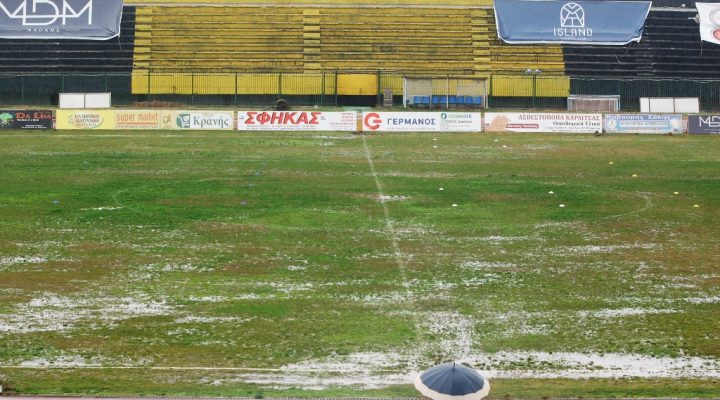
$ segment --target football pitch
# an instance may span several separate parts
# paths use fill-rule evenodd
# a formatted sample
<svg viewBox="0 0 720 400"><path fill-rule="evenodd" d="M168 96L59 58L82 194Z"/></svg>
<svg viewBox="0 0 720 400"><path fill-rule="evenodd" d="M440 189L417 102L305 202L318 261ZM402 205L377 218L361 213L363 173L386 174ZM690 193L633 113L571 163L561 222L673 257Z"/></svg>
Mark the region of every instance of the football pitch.
<svg viewBox="0 0 720 400"><path fill-rule="evenodd" d="M708 136L647 136L428 134L361 135L300 133L102 132L59 132L47 134L12 132L0 134L0 382L6 393L35 394L249 396L418 396L410 384L415 373L440 362L459 360L491 378L491 397L582 397L637 396L720 397L720 138Z"/></svg>

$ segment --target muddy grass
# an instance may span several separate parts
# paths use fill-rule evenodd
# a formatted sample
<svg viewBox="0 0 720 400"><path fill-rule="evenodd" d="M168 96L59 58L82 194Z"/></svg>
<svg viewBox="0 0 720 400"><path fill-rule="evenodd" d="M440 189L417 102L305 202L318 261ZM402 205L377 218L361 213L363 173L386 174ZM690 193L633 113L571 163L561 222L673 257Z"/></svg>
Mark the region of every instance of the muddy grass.
<svg viewBox="0 0 720 400"><path fill-rule="evenodd" d="M720 271L720 181L720 142L711 137L611 137L536 135L388 135L363 138L296 134L61 135L40 136L18 133L0 137L0 185L0 384L19 392L56 394L335 395L414 396L408 383L416 372L442 361L459 360L477 368L493 379L493 396L720 396Z"/></svg>

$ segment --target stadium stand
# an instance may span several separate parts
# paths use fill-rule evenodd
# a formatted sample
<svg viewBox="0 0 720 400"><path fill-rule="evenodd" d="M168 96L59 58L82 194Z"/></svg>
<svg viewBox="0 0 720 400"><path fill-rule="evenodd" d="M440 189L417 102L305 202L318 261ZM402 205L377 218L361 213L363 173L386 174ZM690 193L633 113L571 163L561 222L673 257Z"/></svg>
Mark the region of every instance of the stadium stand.
<svg viewBox="0 0 720 400"><path fill-rule="evenodd" d="M720 79L720 46L700 42L693 2L678 0L656 0L645 27L645 34L641 42L618 47L566 45L509 45L498 40L491 0L380 0L366 5L350 0L303 0L288 2L263 0L128 0L124 9L121 37L104 42L47 40L0 40L4 50L1 56L0 72L10 73L126 74L133 79L126 89L128 95L140 96L150 94L199 95L264 95L277 94L281 85L296 95L326 93L354 96L375 96L385 87L402 94L402 75L416 76L492 78L489 90L496 97L563 97L574 91L570 81L576 78L639 79L671 78Z"/></svg>
<svg viewBox="0 0 720 400"><path fill-rule="evenodd" d="M155 72L193 71L197 73L239 71L282 71L295 72L303 70L303 10L299 8L271 7L188 7L159 6L138 8L137 15L134 65L136 69L150 69Z"/></svg>
<svg viewBox="0 0 720 400"><path fill-rule="evenodd" d="M192 70L197 72L272 71L292 72L343 71L395 71L413 74L488 75L492 73L515 73L530 68L538 68L549 73L561 73L565 70L560 46L504 46L496 39L493 13L490 7L382 7L374 6L316 7L242 7L238 5L195 7L165 5L138 8L135 59L135 69L149 69L154 72L174 72Z"/></svg>

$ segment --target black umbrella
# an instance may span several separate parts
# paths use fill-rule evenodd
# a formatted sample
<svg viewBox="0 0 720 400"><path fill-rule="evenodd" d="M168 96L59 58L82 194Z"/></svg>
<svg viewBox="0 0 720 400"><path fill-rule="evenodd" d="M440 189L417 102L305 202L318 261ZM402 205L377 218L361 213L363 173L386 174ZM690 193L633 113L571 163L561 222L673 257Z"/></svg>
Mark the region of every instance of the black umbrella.
<svg viewBox="0 0 720 400"><path fill-rule="evenodd" d="M488 395L490 388L489 382L473 369L454 362L438 365L417 376L415 380L415 385L416 389L425 396L434 400L479 400Z"/></svg>

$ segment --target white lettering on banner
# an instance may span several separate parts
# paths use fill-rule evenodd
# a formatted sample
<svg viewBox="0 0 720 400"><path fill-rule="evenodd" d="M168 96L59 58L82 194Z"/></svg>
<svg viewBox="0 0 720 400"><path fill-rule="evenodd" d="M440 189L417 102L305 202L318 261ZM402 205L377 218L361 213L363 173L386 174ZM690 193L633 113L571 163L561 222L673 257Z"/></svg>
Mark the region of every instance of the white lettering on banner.
<svg viewBox="0 0 720 400"><path fill-rule="evenodd" d="M92 25L93 4L93 0L88 0L86 4L78 10L75 10L66 0L62 0L61 5L59 0L24 0L20 4L14 11L10 11L5 5L3 0L0 0L0 9L9 19L21 19L23 26L45 26L54 24L58 19L62 19L62 25L66 25L68 19L79 19L86 13L88 25Z"/></svg>
<svg viewBox="0 0 720 400"><path fill-rule="evenodd" d="M554 31L555 36L560 37L572 37L576 38L583 37L593 37L593 32L591 28L555 28Z"/></svg>
<svg viewBox="0 0 720 400"><path fill-rule="evenodd" d="M639 114L635 115L625 114L605 114L605 132L610 133L653 133L657 134L676 133L683 133L682 120L682 116L677 114Z"/></svg>
<svg viewBox="0 0 720 400"><path fill-rule="evenodd" d="M700 126L706 125L707 127L712 128L720 128L720 116L710 116L704 119L701 115L699 118L700 124Z"/></svg>
<svg viewBox="0 0 720 400"><path fill-rule="evenodd" d="M556 37L571 38L580 38L591 37L593 36L593 32L591 28L586 28L586 20L585 11L582 6L576 3L567 3L561 8L560 17L561 26L553 29L553 32Z"/></svg>

